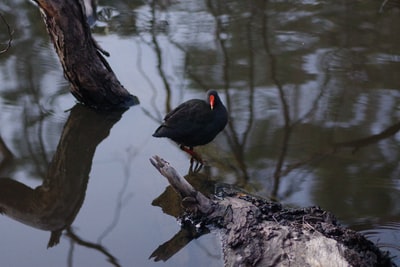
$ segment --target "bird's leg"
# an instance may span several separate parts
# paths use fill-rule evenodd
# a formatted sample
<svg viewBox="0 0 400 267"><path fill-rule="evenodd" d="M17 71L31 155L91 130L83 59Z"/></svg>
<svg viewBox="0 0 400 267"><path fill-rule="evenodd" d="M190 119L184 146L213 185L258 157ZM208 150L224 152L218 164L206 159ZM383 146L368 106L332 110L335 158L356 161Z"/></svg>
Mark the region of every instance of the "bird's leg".
<svg viewBox="0 0 400 267"><path fill-rule="evenodd" d="M194 152L192 147L187 147L183 145L180 145L180 149L184 151L192 156L192 155Z"/></svg>
<svg viewBox="0 0 400 267"><path fill-rule="evenodd" d="M200 155L193 150L193 147L187 147L183 145L180 145L180 148L184 151L190 155L191 155L191 162L192 164L193 160L195 160L202 165L203 165L203 161Z"/></svg>

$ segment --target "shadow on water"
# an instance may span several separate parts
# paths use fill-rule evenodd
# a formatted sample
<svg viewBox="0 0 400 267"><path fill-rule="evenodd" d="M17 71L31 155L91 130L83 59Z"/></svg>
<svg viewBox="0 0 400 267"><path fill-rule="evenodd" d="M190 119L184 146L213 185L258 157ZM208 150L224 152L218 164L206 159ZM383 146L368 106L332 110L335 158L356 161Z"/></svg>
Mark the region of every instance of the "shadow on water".
<svg viewBox="0 0 400 267"><path fill-rule="evenodd" d="M78 104L72 108L68 119L64 126L56 151L50 163L42 184L34 189L13 179L5 178L0 178L0 212L20 222L35 228L52 232L47 247L52 247L59 243L62 232L67 229L69 238L82 245L89 245L77 242L78 238L73 234L70 228L83 203L88 182L94 154L99 143L107 137L113 125L119 121L124 111L120 111L109 113L100 113ZM2 149L3 153L8 150Z"/></svg>

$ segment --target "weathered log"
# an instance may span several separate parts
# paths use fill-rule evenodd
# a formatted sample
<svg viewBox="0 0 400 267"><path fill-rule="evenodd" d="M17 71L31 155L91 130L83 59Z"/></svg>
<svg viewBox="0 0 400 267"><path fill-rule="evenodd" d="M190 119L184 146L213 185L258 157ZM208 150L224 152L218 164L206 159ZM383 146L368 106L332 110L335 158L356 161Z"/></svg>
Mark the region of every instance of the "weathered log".
<svg viewBox="0 0 400 267"><path fill-rule="evenodd" d="M220 229L225 266L394 266L387 252L383 252L361 234L341 226L332 214L317 207L293 209L285 208L278 203L250 195L238 189L227 186L220 186L214 197L208 198L196 190L166 161L155 155L150 161L162 175L166 177L174 189L181 195L183 205L187 210L182 219L185 223L201 224L215 228ZM166 256L162 254L160 246L152 255L156 260Z"/></svg>
<svg viewBox="0 0 400 267"><path fill-rule="evenodd" d="M132 95L122 86L114 73L102 54L108 53L102 50L93 38L91 34L90 28L86 20L85 10L85 6L82 0L34 0L38 5L40 9L48 31L63 68L65 77L71 82L71 92L77 100L91 107L98 109L124 109L138 103L138 99Z"/></svg>

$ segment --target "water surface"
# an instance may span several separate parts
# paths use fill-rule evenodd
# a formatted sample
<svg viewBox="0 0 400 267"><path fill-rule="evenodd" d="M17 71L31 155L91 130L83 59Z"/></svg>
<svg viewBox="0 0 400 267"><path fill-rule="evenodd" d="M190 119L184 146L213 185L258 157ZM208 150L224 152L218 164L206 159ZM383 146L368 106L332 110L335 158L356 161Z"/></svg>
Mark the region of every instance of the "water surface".
<svg viewBox="0 0 400 267"><path fill-rule="evenodd" d="M151 165L148 159L156 153L168 160L183 176L188 173L189 159L172 141L150 137L165 113L183 101L192 98L203 98L208 88L218 89L230 113L229 125L212 143L199 149L210 166L203 171L201 177L192 177L198 187L220 182L234 184L263 197L272 197L290 206L318 205L335 214L341 223L364 234L384 250L390 251L399 264L400 180L399 150L400 110L399 72L400 66L400 6L397 1L347 1L330 3L322 1L151 1L99 1L97 8L98 21L93 29L95 38L111 55L107 60L124 86L140 99L140 104L121 114L106 117L76 105L36 7L25 1L10 1L0 4L0 10L14 30L12 47L0 56L0 176L9 178L32 188L50 186L55 195L45 194L55 206L60 199L66 199L57 208L72 216L71 226L63 231L58 245L46 250L51 232L38 229L44 222L33 221L30 226L5 216L0 217L1 250L8 253L2 253L1 266L222 266L222 254L218 236L213 234L203 235L178 249L168 260L157 262L149 258L157 248L175 236L181 230L176 219L179 205L173 193L163 193L168 184ZM5 27L0 23L0 42L5 44L8 37Z"/></svg>

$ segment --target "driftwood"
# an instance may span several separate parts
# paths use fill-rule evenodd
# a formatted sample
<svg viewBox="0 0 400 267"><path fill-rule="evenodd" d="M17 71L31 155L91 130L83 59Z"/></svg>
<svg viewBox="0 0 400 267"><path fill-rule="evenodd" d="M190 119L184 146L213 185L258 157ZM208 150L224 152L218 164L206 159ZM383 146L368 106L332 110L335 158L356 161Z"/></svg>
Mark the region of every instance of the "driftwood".
<svg viewBox="0 0 400 267"><path fill-rule="evenodd" d="M124 109L138 103L138 99L132 95L122 86L114 73L102 54L109 55L106 51L102 50L93 38L91 34L90 28L86 20L85 9L85 3L81 0L34 0L38 5L42 13L47 29L64 70L65 77L71 82L71 92L77 100L91 107L98 109Z"/></svg>
<svg viewBox="0 0 400 267"><path fill-rule="evenodd" d="M294 209L284 208L278 203L265 200L248 194L238 189L226 186L221 186L215 196L208 198L194 188L167 162L155 155L150 161L154 166L169 182L182 199L182 204L186 211L181 221L185 222L185 230L181 231L179 238L174 238L176 242L190 242L191 237L188 230L187 223L192 224L194 229L201 224L211 229L218 229L222 238L222 248L225 266L395 266L387 253L381 251L374 244L359 233L340 226L332 214L317 207ZM171 256L161 250L168 248L166 243L157 249L152 255L157 260L164 260Z"/></svg>

